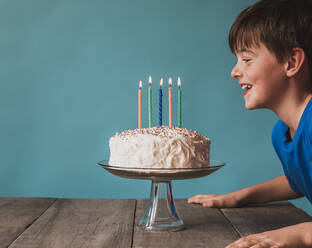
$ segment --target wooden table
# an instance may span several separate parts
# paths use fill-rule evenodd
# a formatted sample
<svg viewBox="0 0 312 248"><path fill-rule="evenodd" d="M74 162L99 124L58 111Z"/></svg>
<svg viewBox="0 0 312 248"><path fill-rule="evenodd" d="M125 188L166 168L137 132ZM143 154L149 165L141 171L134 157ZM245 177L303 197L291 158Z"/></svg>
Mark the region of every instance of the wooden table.
<svg viewBox="0 0 312 248"><path fill-rule="evenodd" d="M199 205L188 205L185 199L175 199L176 207L187 228L183 231L167 233L152 233L141 230L136 224L143 215L147 200L123 199L66 199L44 198L0 198L0 247L46 248L53 247L106 247L110 248L121 247L180 247L223 247L241 237L252 233L256 233L312 220L306 213L287 202L228 209L210 209L204 208Z"/></svg>

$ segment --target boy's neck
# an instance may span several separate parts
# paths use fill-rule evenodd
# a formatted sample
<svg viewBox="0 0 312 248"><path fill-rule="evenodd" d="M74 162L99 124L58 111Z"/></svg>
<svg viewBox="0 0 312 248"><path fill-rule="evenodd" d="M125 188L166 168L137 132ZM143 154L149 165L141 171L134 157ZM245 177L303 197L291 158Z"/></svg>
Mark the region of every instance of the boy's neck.
<svg viewBox="0 0 312 248"><path fill-rule="evenodd" d="M289 128L289 138L293 139L299 125L301 117L308 103L312 96L312 82L309 70L308 62L305 62L302 66L301 70L297 74L292 77L290 77L285 81L284 88L285 90L279 98L280 99L276 99L275 103L272 103L273 107L271 109Z"/></svg>
<svg viewBox="0 0 312 248"><path fill-rule="evenodd" d="M301 117L308 103L312 96L312 92L310 91L289 91L287 92L289 93L284 96L282 101L274 108L272 108L272 111L289 127L290 137L292 140L294 136L298 127Z"/></svg>

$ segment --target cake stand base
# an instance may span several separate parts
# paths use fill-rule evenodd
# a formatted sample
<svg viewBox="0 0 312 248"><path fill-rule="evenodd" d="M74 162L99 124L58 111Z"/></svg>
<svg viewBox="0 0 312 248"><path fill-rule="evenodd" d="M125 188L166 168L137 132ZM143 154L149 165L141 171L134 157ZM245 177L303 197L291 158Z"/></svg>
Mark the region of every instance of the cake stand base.
<svg viewBox="0 0 312 248"><path fill-rule="evenodd" d="M179 216L176 210L173 198L171 181L158 181L152 180L150 196L149 202L146 208L144 216L139 221L138 225L145 230L150 231L160 232L167 231L178 231L186 228L182 220Z"/></svg>
<svg viewBox="0 0 312 248"><path fill-rule="evenodd" d="M140 168L125 166L121 167L119 166L109 165L108 159L97 163L109 172L119 177L135 179L152 180L150 198L143 217L139 221L138 225L145 230L154 232L174 231L178 231L185 228L184 223L177 213L173 198L171 181L175 180L181 180L197 178L207 176L216 171L225 165L224 161L210 160L210 163L205 166L197 168L191 168L195 165L190 165L186 168Z"/></svg>

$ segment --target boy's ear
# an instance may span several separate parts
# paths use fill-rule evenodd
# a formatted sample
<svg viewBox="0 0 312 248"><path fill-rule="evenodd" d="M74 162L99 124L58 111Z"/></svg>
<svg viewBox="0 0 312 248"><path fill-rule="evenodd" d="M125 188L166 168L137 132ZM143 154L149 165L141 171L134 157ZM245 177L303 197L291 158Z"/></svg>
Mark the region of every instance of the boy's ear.
<svg viewBox="0 0 312 248"><path fill-rule="evenodd" d="M302 66L305 60L305 53L302 48L298 48L293 48L291 53L289 57L286 62L287 62L286 75L289 77L291 77L298 73L298 72Z"/></svg>

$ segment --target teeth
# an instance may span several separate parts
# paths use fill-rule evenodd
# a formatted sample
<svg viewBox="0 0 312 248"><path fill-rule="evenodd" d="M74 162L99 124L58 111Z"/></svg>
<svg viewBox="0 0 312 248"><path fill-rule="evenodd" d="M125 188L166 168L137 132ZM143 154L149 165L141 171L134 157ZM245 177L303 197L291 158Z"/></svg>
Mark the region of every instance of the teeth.
<svg viewBox="0 0 312 248"><path fill-rule="evenodd" d="M246 85L242 85L242 89L244 90L247 89L251 89L253 87L250 85L244 84Z"/></svg>

